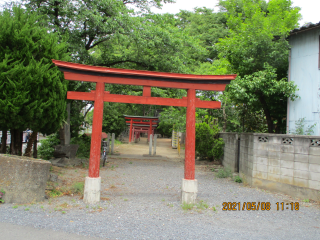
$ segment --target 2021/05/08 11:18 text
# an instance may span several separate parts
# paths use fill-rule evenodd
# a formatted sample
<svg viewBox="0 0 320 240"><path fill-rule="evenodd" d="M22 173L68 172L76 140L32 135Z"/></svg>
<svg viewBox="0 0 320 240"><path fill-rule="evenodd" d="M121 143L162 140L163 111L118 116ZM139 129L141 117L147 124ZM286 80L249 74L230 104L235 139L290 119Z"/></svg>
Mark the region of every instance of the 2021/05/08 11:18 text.
<svg viewBox="0 0 320 240"><path fill-rule="evenodd" d="M243 202L242 204L239 202L223 202L222 205L222 210L225 211L246 211L244 210L251 211L259 211L257 210L266 211L270 211L271 209L271 203L269 202ZM298 211L299 209L299 202L286 202L288 203L282 202L278 202L274 205L276 205L276 210L279 211L289 210L294 211Z"/></svg>

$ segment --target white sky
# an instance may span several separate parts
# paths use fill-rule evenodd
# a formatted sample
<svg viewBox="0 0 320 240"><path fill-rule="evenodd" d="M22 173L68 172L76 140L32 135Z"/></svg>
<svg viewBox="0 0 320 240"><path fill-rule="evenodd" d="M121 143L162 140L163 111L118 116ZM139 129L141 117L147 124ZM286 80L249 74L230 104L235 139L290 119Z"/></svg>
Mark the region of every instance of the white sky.
<svg viewBox="0 0 320 240"><path fill-rule="evenodd" d="M192 11L195 7L205 7L213 9L216 11L220 10L216 6L219 1L217 0L174 0L177 2L173 4L165 4L161 10L154 8L153 9L154 12L159 13L178 13L180 9ZM320 22L320 13L319 15L320 7L320 0L292 0L293 4L293 6L297 6L301 8L302 20L299 22L301 26L302 25L307 22L317 23Z"/></svg>
<svg viewBox="0 0 320 240"><path fill-rule="evenodd" d="M178 13L180 9L192 11L196 7L204 7L204 6L208 8L215 9L216 12L218 9L216 6L219 0L176 0L176 3L172 4L165 4L161 10L155 8L151 9L156 13ZM294 6L299 6L301 9L301 13L303 18L300 22L300 26L307 22L317 23L320 22L320 16L319 12L320 8L320 0L292 0ZM0 5L7 1L5 0L0 0ZM14 1L20 1L16 0Z"/></svg>

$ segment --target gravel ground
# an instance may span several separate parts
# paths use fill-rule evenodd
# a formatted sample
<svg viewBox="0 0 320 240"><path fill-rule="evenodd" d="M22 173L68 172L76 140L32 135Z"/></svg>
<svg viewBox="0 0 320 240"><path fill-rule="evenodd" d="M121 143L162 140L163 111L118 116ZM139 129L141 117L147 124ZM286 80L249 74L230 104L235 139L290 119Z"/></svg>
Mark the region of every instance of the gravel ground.
<svg viewBox="0 0 320 240"><path fill-rule="evenodd" d="M65 196L47 200L41 203L23 205L7 204L0 204L0 222L10 223L70 233L107 239L320 239L320 208L317 202L305 203L300 199L296 199L285 195L272 193L249 187L234 182L230 179L222 179L216 178L214 173L205 166L196 166L196 178L199 182L198 205L191 210L183 210L180 202L180 194L183 175L183 163L175 161L153 160L123 159L111 159L107 166L101 170L102 184L102 201L96 205L85 205L79 196ZM271 211L242 211L243 202L271 202ZM288 210L277 211L276 202L299 202L299 211ZM223 202L241 202L241 211L222 211ZM86 170L74 168L64 170L64 176L75 172L84 176Z"/></svg>

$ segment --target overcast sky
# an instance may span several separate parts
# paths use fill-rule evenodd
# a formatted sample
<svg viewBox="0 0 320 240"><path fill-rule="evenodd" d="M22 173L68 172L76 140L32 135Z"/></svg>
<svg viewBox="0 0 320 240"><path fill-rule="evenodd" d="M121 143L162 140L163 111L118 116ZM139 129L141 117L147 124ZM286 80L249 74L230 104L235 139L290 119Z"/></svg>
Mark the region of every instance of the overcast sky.
<svg viewBox="0 0 320 240"><path fill-rule="evenodd" d="M157 9L153 7L153 11L157 13L178 13L180 9L192 11L195 7L204 7L204 6L208 8L215 9L215 11L218 11L218 8L216 6L218 2L218 0L176 0L176 3L172 4L165 4L162 10ZM293 4L293 6L299 6L301 9L301 13L303 18L300 22L300 26L307 22L317 23L320 22L320 16L319 12L320 8L320 0L292 0ZM7 0L0 0L0 4L2 4Z"/></svg>
<svg viewBox="0 0 320 240"><path fill-rule="evenodd" d="M188 10L190 11L194 9L196 7L205 7L213 9L215 9L215 11L218 11L218 8L216 6L218 2L218 0L176 0L176 3L172 4L165 4L163 8L161 10L154 8L153 11L157 13L166 13L164 12L173 13L178 13L180 9L184 10ZM301 13L303 18L300 22L300 26L307 22L317 23L320 22L320 0L292 0L293 4L293 6L299 6L301 9Z"/></svg>

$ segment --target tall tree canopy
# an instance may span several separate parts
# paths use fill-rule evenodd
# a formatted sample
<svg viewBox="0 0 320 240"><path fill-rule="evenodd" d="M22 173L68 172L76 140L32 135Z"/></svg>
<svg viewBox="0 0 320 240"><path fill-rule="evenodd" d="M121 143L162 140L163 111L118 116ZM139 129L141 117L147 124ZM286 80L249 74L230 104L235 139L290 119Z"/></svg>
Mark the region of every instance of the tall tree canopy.
<svg viewBox="0 0 320 240"><path fill-rule="evenodd" d="M13 7L12 10L5 10L0 13L0 122L0 130L11 130L13 143L12 154L19 154L22 139L20 135L23 130L30 128L34 131L39 131L43 133L50 134L57 130L65 116L67 83L64 79L62 73L52 64L51 59L55 59L68 60L67 47L65 43L59 41L57 34L49 33L48 29L44 28L39 21L39 17L35 14L31 14L19 7Z"/></svg>
<svg viewBox="0 0 320 240"><path fill-rule="evenodd" d="M298 26L298 20L300 19L299 8L293 8L291 0L270 0L268 3L264 0L221 0L220 4L226 13L229 30L229 35L220 41L216 48L220 51L220 57L226 59L230 62L231 70L239 74L239 77L229 85L227 93L231 101L237 105L245 105L248 111L255 112L263 110L268 124L268 133L284 131L285 123L287 100L288 97L295 98L294 92L296 88L292 82L287 82L286 75L287 77L289 45L286 39L290 30Z"/></svg>

